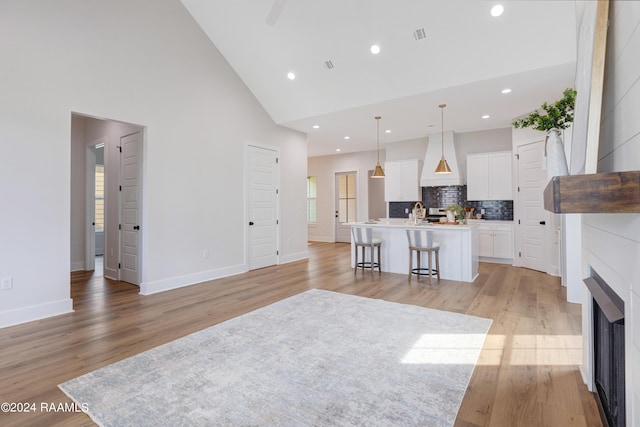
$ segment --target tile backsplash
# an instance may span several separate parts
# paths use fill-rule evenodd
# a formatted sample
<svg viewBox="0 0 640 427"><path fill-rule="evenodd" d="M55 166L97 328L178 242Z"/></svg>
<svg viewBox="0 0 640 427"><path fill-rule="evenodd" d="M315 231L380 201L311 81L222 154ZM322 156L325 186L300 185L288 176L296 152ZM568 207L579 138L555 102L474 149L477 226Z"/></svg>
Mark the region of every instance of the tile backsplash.
<svg viewBox="0 0 640 427"><path fill-rule="evenodd" d="M445 208L450 205L454 204L458 204L464 207L474 207L478 213L481 209L485 209L485 213L482 217L489 220L513 220L513 200L496 201L492 200L484 201L467 201L467 186L458 186L422 187L422 203L426 208L439 207ZM411 202L389 202L389 217L394 218L406 218L405 208L411 208L417 201Z"/></svg>

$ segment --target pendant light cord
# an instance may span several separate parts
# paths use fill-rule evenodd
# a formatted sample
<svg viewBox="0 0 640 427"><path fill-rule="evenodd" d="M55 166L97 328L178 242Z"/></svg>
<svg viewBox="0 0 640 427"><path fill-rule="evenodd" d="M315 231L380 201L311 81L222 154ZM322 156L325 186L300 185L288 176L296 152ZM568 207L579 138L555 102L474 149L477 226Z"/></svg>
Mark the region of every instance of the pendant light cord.
<svg viewBox="0 0 640 427"><path fill-rule="evenodd" d="M379 165L379 121L381 118L381 116L377 116L375 117L377 124L377 161Z"/></svg>
<svg viewBox="0 0 640 427"><path fill-rule="evenodd" d="M441 154L442 152L442 157L441 157L444 161L444 109L446 106L446 104L440 104L439 106L441 109L441 117L442 127L441 131L442 139L441 138L442 144L442 149Z"/></svg>

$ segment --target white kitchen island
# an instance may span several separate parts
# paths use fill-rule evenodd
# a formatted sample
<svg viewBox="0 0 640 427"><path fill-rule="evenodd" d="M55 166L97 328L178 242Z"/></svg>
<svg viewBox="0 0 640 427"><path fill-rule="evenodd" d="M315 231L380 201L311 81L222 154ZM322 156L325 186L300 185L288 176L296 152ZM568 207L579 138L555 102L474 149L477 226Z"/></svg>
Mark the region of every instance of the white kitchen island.
<svg viewBox="0 0 640 427"><path fill-rule="evenodd" d="M434 241L440 243L440 274L442 279L469 282L473 282L478 274L478 234L476 225L444 225L427 223L415 225L409 221L379 221L374 223L359 222L349 224L353 227L369 227L373 229L373 236L382 239L381 252L381 261L382 271L408 275L409 265L409 250L406 230L416 228L434 230ZM353 238L352 238L351 265L353 268L355 261ZM422 266L426 268L428 261L425 252L422 257ZM369 260L369 251L367 250L365 259ZM418 266L414 258L414 268Z"/></svg>

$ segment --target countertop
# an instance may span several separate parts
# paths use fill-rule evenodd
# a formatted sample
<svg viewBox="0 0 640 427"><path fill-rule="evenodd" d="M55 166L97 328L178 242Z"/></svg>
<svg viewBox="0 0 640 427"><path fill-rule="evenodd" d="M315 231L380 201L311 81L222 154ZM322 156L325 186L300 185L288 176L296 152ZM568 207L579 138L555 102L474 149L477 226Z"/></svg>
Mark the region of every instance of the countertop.
<svg viewBox="0 0 640 427"><path fill-rule="evenodd" d="M357 226L363 226L377 228L400 228L404 229L409 228L423 228L427 227L437 229L450 229L467 230L474 227L478 224L471 224L473 223L465 224L438 223L418 222L416 225L412 220L394 219L393 220L371 221L364 221L349 223L346 225Z"/></svg>

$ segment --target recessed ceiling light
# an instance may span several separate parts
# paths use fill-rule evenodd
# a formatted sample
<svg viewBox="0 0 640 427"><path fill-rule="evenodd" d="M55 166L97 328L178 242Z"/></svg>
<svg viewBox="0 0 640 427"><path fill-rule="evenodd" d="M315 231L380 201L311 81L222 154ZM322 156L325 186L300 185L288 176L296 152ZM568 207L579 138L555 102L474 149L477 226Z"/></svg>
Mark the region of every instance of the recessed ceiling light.
<svg viewBox="0 0 640 427"><path fill-rule="evenodd" d="M379 54L381 50L379 45L375 45L375 44L370 47L371 54Z"/></svg>
<svg viewBox="0 0 640 427"><path fill-rule="evenodd" d="M344 138L345 140L349 140L350 138L350 136L345 136Z"/></svg>
<svg viewBox="0 0 640 427"><path fill-rule="evenodd" d="M494 6L493 6L491 10L491 14L493 17L497 17L501 16L504 11L504 7L502 5L498 4Z"/></svg>
<svg viewBox="0 0 640 427"><path fill-rule="evenodd" d="M339 152L342 150L339 148L338 148L334 151Z"/></svg>
<svg viewBox="0 0 640 427"><path fill-rule="evenodd" d="M490 115L484 115L483 114L482 119L486 119L490 118Z"/></svg>
<svg viewBox="0 0 640 427"><path fill-rule="evenodd" d="M385 130L385 133L391 133L391 131L392 130L389 129Z"/></svg>
<svg viewBox="0 0 640 427"><path fill-rule="evenodd" d="M506 88L501 91L502 94L506 94L511 93L512 90L510 88Z"/></svg>
<svg viewBox="0 0 640 427"><path fill-rule="evenodd" d="M318 125L313 125L314 130L315 129L319 129L320 126Z"/></svg>
<svg viewBox="0 0 640 427"><path fill-rule="evenodd" d="M294 80L296 77L294 73L292 72L288 72L287 74L287 78L291 80Z"/></svg>

